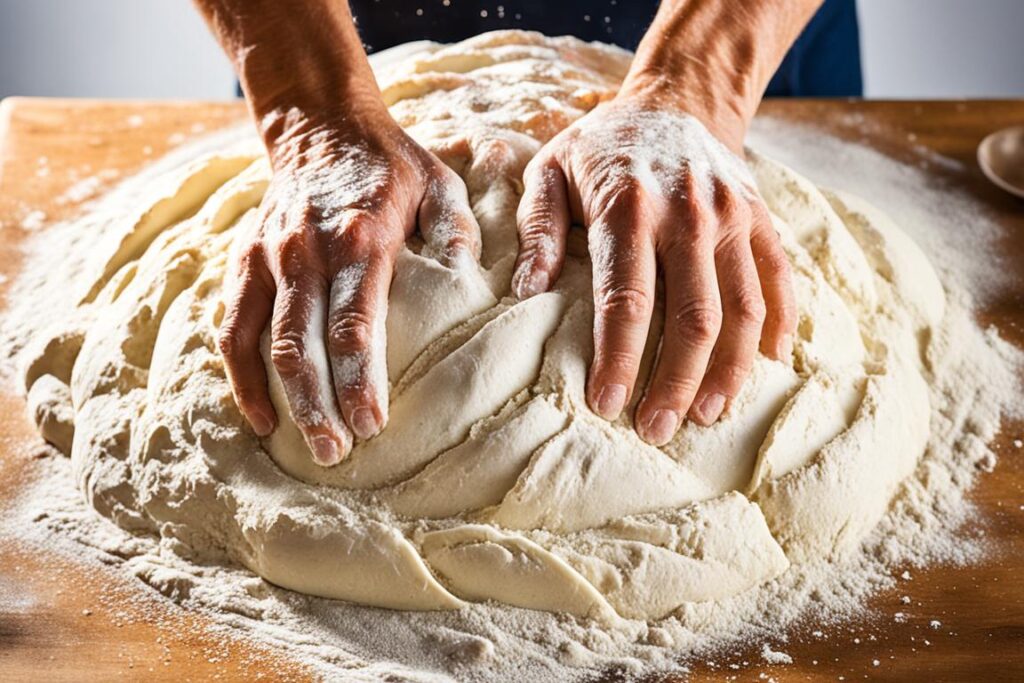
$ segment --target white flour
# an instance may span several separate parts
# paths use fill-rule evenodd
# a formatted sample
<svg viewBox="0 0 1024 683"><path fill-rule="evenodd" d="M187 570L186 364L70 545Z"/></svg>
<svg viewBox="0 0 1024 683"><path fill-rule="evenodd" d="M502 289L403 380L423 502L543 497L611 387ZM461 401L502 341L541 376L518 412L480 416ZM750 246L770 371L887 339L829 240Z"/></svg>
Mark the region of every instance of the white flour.
<svg viewBox="0 0 1024 683"><path fill-rule="evenodd" d="M328 677L375 680L394 675L414 680L513 678L524 680L564 680L601 671L630 675L684 667L687 660L715 655L734 641L757 641L765 665L787 663L786 632L798 618L827 626L861 614L863 601L874 592L896 585L893 566L974 562L985 554L984 543L956 532L973 512L964 498L979 471L993 468L996 456L986 447L999 429L1000 417L1020 399L1020 352L973 324L969 312L985 302L988 295L1007 286L1012 264L1001 264L996 246L1000 229L972 202L952 188L936 188L933 178L864 148L770 121L756 125L751 144L825 185L854 192L887 211L922 246L939 271L951 306L931 359L935 376L929 448L886 516L859 553L842 562L797 564L777 579L727 600L689 616L688 627L673 617L648 630L643 642L567 616L475 604L455 612L393 612L311 597L276 588L240 568L187 563L174 553L173 543L129 535L97 516L82 501L66 460L56 456L37 461L38 476L0 523L0 539L8 538L108 564L135 575L176 602L208 614L229 634L272 645ZM19 284L22 297L45 276L45 261L29 259L29 270ZM24 330L4 326L5 347L10 351L22 341ZM971 232L972 251L963 249L963 235ZM33 307L46 310L45 303L34 299Z"/></svg>

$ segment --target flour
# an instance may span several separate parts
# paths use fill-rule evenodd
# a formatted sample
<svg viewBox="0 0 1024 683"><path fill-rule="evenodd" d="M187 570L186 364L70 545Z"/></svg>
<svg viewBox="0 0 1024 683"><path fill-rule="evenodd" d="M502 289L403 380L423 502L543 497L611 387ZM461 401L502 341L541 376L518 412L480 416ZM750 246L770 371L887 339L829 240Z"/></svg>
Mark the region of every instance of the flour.
<svg viewBox="0 0 1024 683"><path fill-rule="evenodd" d="M0 535L81 555L82 548L136 576L175 601L208 614L229 633L267 642L328 676L375 680L391 675L417 680L516 678L534 680L567 680L599 670L629 677L660 670L679 670L681 660L699 660L738 640L760 641L762 658L769 664L785 663L784 633L798 618L827 626L861 613L863 601L875 591L896 586L893 566L974 562L985 552L982 540L955 532L973 513L964 498L978 471L994 467L995 455L986 446L998 431L1000 418L1022 394L1017 377L1021 354L971 321L976 299L1005 286L984 248L998 238L998 229L956 192L934 190L926 176L864 149L777 123L759 123L750 143L757 151L781 158L818 180L868 198L885 208L937 264L948 304L927 357L931 405L927 448L899 489L867 539L836 559L809 557L766 582L713 601L688 603L663 619L617 625L548 612L464 601L460 610L445 612L398 612L346 604L280 589L225 561L219 548L201 533L127 533L105 521L82 504L69 463L58 456L38 461L38 476L0 527ZM484 263L502 263L496 205L505 207L493 191L485 201L470 183L484 234ZM409 390L437 361L406 350L390 357L388 371L396 373L398 395ZM37 327L29 311L19 310L4 325L6 356L15 355ZM135 501L97 495L92 502L123 526L146 522L131 515ZM28 272L17 285L23 293L47 278L44 263L53 263L52 245L47 260L29 258ZM141 184L112 199L104 215L136 209ZM416 506L463 504L470 492L454 496L441 489L442 500L415 496ZM69 279L87 278L94 269L88 258L67 259ZM202 424L205 405L194 408L203 438L215 438L232 426ZM956 241L970 225L980 251L967 255ZM864 296L865 285L849 278L844 286L851 301ZM482 288L468 287L480 297L473 306L492 308L497 300ZM860 211L842 194L829 196L839 211ZM506 522L522 519L531 509L521 506L501 513ZM590 512L584 509L570 517L543 522L555 530ZM202 502L207 481L197 478L191 498ZM77 233L79 226L59 226L45 236ZM214 137L206 148L229 149L229 139ZM542 424L549 414L539 402L531 417ZM246 186L235 184L221 196L241 197ZM273 487L259 491L271 501L285 493ZM548 47L509 47L542 56ZM237 175L246 164L243 152L231 167ZM898 282L902 272L896 263L888 276ZM117 226L100 226L96 234L115 233ZM488 288L500 278L481 275ZM38 311L48 293L30 303ZM232 154L218 151L224 165Z"/></svg>
<svg viewBox="0 0 1024 683"><path fill-rule="evenodd" d="M741 196L748 196L756 185L748 167L722 143L709 133L702 123L694 117L618 107L611 109L614 114L592 120L584 119L576 126L568 130L570 155L581 157L576 163L566 160L566 168L585 168L590 154L597 158L622 160L622 164L610 169L603 179L608 189L602 187L597 196L603 198L614 193L620 184L636 180L642 187L662 198L677 196L686 190L678 185L681 178L691 178L704 206L714 205L713 193L715 180ZM577 138L586 139L586 144L572 145Z"/></svg>
<svg viewBox="0 0 1024 683"><path fill-rule="evenodd" d="M110 168L98 173L84 177L69 188L55 200L58 205L77 204L96 196L107 182L117 177L118 173Z"/></svg>
<svg viewBox="0 0 1024 683"><path fill-rule="evenodd" d="M770 664L792 664L793 660L791 656L781 651L773 650L767 643L763 643L761 650L761 655L762 659Z"/></svg>

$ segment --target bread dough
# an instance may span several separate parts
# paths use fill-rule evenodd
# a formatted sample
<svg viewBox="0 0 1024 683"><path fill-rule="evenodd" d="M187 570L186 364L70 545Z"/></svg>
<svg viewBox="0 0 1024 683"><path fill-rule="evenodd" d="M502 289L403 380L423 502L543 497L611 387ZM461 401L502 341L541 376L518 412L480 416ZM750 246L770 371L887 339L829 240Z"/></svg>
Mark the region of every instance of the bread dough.
<svg viewBox="0 0 1024 683"><path fill-rule="evenodd" d="M399 123L463 177L484 236L481 265L448 269L420 254L414 239L399 256L387 320L391 418L386 429L332 469L315 466L287 411L271 366L271 390L282 424L262 443L247 426L234 404L215 341L223 313L222 280L231 245L251 226L270 174L254 136L187 161L132 194L132 203L89 220L97 235L85 272L59 284L81 301L74 315L40 338L25 375L34 414L45 437L69 452L83 492L98 512L131 532L159 536L166 548L199 562L239 562L274 584L307 593L398 610L453 609L482 599L617 623L624 619L658 620L696 602L722 600L779 576L788 566L849 552L875 526L926 446L930 397L922 372L929 331L943 317L943 291L925 256L897 227L859 199L821 190L794 172L750 150L749 163L793 267L800 327L790 363L759 358L741 393L720 422L706 429L688 422L668 445L655 449L634 435L627 414L613 425L590 413L583 397L591 346L591 282L582 231L575 229L563 274L552 292L519 303L508 294L516 248L515 217L524 165L545 141L614 93L631 56L613 47L516 31L487 33L450 47L422 43L374 64L384 97Z"/></svg>

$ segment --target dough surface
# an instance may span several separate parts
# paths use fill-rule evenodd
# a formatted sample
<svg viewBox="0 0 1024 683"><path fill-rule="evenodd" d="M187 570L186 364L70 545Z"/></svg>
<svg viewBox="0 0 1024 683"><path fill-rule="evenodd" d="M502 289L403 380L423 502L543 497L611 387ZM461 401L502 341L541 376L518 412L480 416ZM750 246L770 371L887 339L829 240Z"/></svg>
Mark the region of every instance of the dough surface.
<svg viewBox="0 0 1024 683"><path fill-rule="evenodd" d="M613 625L623 619L658 620L694 602L721 600L776 578L791 565L848 553L873 529L924 450L929 428L929 395L922 371L929 330L943 318L944 292L923 253L890 221L858 198L824 191L784 166L748 151L749 164L792 264L801 322L791 364L759 358L738 399L719 423L707 429L687 423L668 446L653 448L636 437L626 416L610 425L587 410L583 389L591 349L591 287L584 233L575 229L566 266L554 291L523 302L511 298L509 283L517 246L515 219L522 169L543 142L614 93L631 55L607 46L514 31L485 34L452 46L421 44L374 65L385 98L398 122L464 178L483 233L482 265L450 270L421 254L414 238L400 254L387 318L390 419L386 429L332 469L315 465L288 414L271 366L271 390L282 424L265 442L250 432L233 401L215 341L223 310L221 286L231 246L253 223L270 173L254 137L190 160L136 194L134 207L110 214L90 254L88 274L64 285L81 301L74 316L41 337L25 373L32 411L45 437L70 454L82 491L98 512L129 531L161 537L168 548L198 562L237 561L276 585L302 592L395 609L437 610L485 600L591 618Z"/></svg>

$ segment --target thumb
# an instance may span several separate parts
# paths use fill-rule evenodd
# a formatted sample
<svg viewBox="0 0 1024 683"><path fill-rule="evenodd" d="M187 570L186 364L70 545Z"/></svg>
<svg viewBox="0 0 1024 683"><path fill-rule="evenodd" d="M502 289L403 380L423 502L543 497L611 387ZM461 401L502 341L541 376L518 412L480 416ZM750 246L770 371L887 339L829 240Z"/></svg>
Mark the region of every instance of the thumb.
<svg viewBox="0 0 1024 683"><path fill-rule="evenodd" d="M524 175L524 191L517 214L517 223L519 239L519 251L512 281L515 295L522 300L547 291L559 275L565 255L567 237L570 225L567 182L563 171L552 157L542 163L528 165Z"/></svg>

